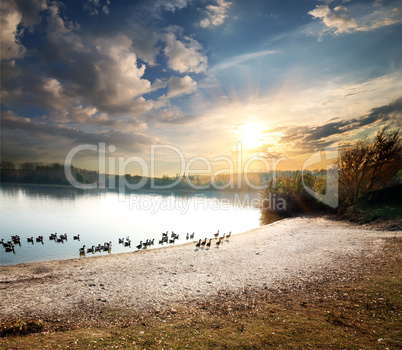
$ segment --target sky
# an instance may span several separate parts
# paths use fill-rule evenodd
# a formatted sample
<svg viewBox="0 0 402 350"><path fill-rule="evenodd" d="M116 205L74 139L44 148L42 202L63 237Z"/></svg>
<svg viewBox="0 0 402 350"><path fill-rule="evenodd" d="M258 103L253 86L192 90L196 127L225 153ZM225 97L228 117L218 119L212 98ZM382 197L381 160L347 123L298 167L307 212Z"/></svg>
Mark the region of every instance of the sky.
<svg viewBox="0 0 402 350"><path fill-rule="evenodd" d="M240 153L243 162L256 156L272 159L282 158L281 169L298 169L312 155L337 141L342 148L361 138L373 136L378 129L385 126L392 130L402 125L402 0L247 0L144 0L140 1L94 0L77 1L19 0L1 0L1 160L15 162L64 163L70 153L73 165L89 169L99 169L99 160L106 162L106 171L141 174L144 170L140 158L148 164L147 172L157 176L181 173L183 160L190 170L210 171L207 161L216 169L232 170L225 158L238 159ZM264 164L256 159L252 167L261 168Z"/></svg>

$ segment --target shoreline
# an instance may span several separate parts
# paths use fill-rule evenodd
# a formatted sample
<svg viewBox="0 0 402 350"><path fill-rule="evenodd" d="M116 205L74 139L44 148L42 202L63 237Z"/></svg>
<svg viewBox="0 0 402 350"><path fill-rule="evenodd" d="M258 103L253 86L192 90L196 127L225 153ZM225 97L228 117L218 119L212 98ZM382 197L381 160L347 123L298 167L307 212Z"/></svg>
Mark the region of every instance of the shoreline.
<svg viewBox="0 0 402 350"><path fill-rule="evenodd" d="M248 288L260 288L279 289L291 285L301 285L324 278L327 274L341 272L358 257L373 255L381 249L385 237L401 237L402 231L386 232L357 228L351 224L320 218L293 218L282 220L233 236L220 247L196 250L194 243L186 243L179 246L160 247L148 250L82 259L71 259L1 266L0 288L3 296L0 302L4 317L23 317L60 318L73 316L88 317L97 312L108 309L125 309L137 312L164 309L168 306L215 296L222 291L234 292Z"/></svg>
<svg viewBox="0 0 402 350"><path fill-rule="evenodd" d="M86 259L99 259L110 258L114 256L120 256L136 254L157 251L162 250L160 249L177 248L183 246L194 246L199 240L192 240L194 241L189 241L175 245L167 245L165 246L159 245L155 247L132 251L127 252L113 253L106 255L98 255L78 257L74 258L58 259L54 259L42 261L38 261L22 263L3 265L0 264L0 270L4 267L17 267L19 266L24 267L28 267L33 264L38 264L53 263L61 261L64 262L79 262ZM290 218L284 218L274 222L243 232L236 234L232 235L231 238L242 235L247 234L252 234L253 231L261 229L263 227L267 227L274 224L282 221L292 219ZM1 282L1 278L0 276L0 284Z"/></svg>

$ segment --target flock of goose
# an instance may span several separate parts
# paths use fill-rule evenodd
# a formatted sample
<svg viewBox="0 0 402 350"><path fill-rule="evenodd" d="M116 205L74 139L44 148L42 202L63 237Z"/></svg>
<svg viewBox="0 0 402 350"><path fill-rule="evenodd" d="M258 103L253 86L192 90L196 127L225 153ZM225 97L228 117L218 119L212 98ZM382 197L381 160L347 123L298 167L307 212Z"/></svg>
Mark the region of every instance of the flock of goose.
<svg viewBox="0 0 402 350"><path fill-rule="evenodd" d="M85 245L79 249L80 256L86 253L93 253L97 251L110 251L112 246L112 242L107 243L105 242L103 246L99 244L98 246L93 246L87 249ZM170 235L168 231L162 233L161 240L158 241L159 245L163 245L164 243L169 244L174 244L179 238L179 234L172 231ZM136 244L136 249L139 250L144 249L151 246L154 246L155 242L155 238L150 239L146 239L146 241L141 240L137 246ZM119 243L127 247L131 247L131 240L128 235L126 238L118 238ZM192 234L188 233L186 235L186 240L194 239L195 233L193 232Z"/></svg>
<svg viewBox="0 0 402 350"><path fill-rule="evenodd" d="M6 241L3 239L0 240L0 244L5 248L5 252L11 252L15 253L15 246L17 245L21 246L21 239L19 235L12 235L10 241ZM58 235L57 233L51 233L48 240L52 240L59 243L64 243L64 241L67 241L67 233ZM29 237L27 237L27 243L32 243L33 245L35 241L38 243L44 244L44 235L40 235L35 238L33 236ZM80 240L80 235L78 234L77 236L73 236L73 240Z"/></svg>
<svg viewBox="0 0 402 350"><path fill-rule="evenodd" d="M216 247L219 248L219 246L223 244L224 240L229 241L229 240L231 236L231 230L228 234L224 233L220 238L219 235L219 230L214 234L214 238L210 238L208 242L208 238L203 239L205 240L200 239L196 245L196 247L197 249L204 248L210 249L212 244L212 240L214 239L218 240L215 243Z"/></svg>
<svg viewBox="0 0 402 350"><path fill-rule="evenodd" d="M214 234L214 238L205 238L204 240L200 239L196 245L196 248L210 248L212 244L212 240L216 239L215 245L218 247L223 243L226 238L227 242L231 235L231 231L226 236L225 232L222 237L219 237L219 230ZM104 251L110 252L112 248L112 242L110 241L102 244L94 245L87 247L84 244L79 250L79 254L84 255L87 253L92 253ZM0 240L0 244L5 248L5 252L11 252L15 253L15 244L21 246L21 239L19 235L11 235L11 241ZM161 245L165 244L173 244L179 239L179 235L172 231L170 235L169 235L168 231L162 233L162 238L157 242ZM58 235L57 233L51 233L48 239L59 243L63 243L68 240L67 233ZM154 246L155 238L151 239L146 239L146 241L140 241L138 245L136 245L137 250L145 249L150 246ZM44 245L44 237L40 235L35 238L33 236L27 238L27 242L34 244L35 241ZM129 237L124 238L118 238L119 243L126 247L131 247L131 241ZM186 235L186 240L193 239L195 234L194 231L192 234L188 233ZM73 240L80 240L80 234L73 236Z"/></svg>
<svg viewBox="0 0 402 350"><path fill-rule="evenodd" d="M7 242L3 239L0 240L0 244L2 244L5 249L5 252L11 252L15 253L15 245L17 245L21 246L21 240L19 235L15 235L11 236L11 241L7 241Z"/></svg>

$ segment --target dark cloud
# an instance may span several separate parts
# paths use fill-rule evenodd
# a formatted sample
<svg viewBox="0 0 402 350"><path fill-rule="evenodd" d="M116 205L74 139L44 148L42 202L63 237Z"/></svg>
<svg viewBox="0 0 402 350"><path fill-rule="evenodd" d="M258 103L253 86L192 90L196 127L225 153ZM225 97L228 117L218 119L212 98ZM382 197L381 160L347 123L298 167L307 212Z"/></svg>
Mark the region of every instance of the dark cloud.
<svg viewBox="0 0 402 350"><path fill-rule="evenodd" d="M68 152L71 148L81 144L98 144L101 142L121 148L131 152L137 152L142 150L146 147L159 142L157 138L151 137L142 133L128 132L123 132L116 129L111 129L103 131L85 131L72 127L56 124L52 124L36 121L16 115L10 111L6 111L2 113L1 125L2 147L2 159L10 159L14 161L25 161L30 159L34 159L38 160L43 154L43 149L47 149L53 158L58 156L58 161L62 161L66 156Z"/></svg>
<svg viewBox="0 0 402 350"><path fill-rule="evenodd" d="M325 147L334 141L335 136L339 141L346 136L352 131L354 133L367 127L382 125L387 124L397 126L401 124L402 108L402 97L387 105L374 108L366 115L356 118L345 120L332 121L323 125L310 127L306 126L294 127L275 129L275 131L281 131L284 135L280 138L280 142L284 144L293 144L295 149L297 149L301 152L308 152Z"/></svg>

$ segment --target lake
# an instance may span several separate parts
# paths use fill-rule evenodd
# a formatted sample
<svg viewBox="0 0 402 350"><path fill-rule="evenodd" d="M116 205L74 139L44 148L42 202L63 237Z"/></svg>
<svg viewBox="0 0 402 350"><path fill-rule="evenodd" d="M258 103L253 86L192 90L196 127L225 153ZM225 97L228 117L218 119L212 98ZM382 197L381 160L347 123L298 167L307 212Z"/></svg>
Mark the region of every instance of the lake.
<svg viewBox="0 0 402 350"><path fill-rule="evenodd" d="M12 235L19 235L21 239L21 246L15 245L15 253L8 252L0 245L0 265L5 265L52 260L75 258L87 258L93 256L137 251L136 247L141 240L155 239L153 248L162 247L157 243L162 237L162 232L176 233L180 238L174 244L182 244L192 240L186 240L186 233L194 233L194 240L212 237L219 229L221 234L231 232L235 234L259 227L260 212L258 208L258 193L237 194L225 192L182 193L166 192L160 193L140 192L121 194L105 190L80 190L68 187L2 184L0 188L0 238L9 241ZM112 241L112 250L103 252L87 253L83 256L79 254L79 248L85 244L86 248ZM62 243L49 239L50 233L67 234L67 240ZM130 247L119 244L119 238L126 239L127 235L131 241ZM44 236L43 244L35 241L39 235ZM30 236L34 238L34 244L26 242ZM73 235L80 235L80 241L73 239Z"/></svg>

